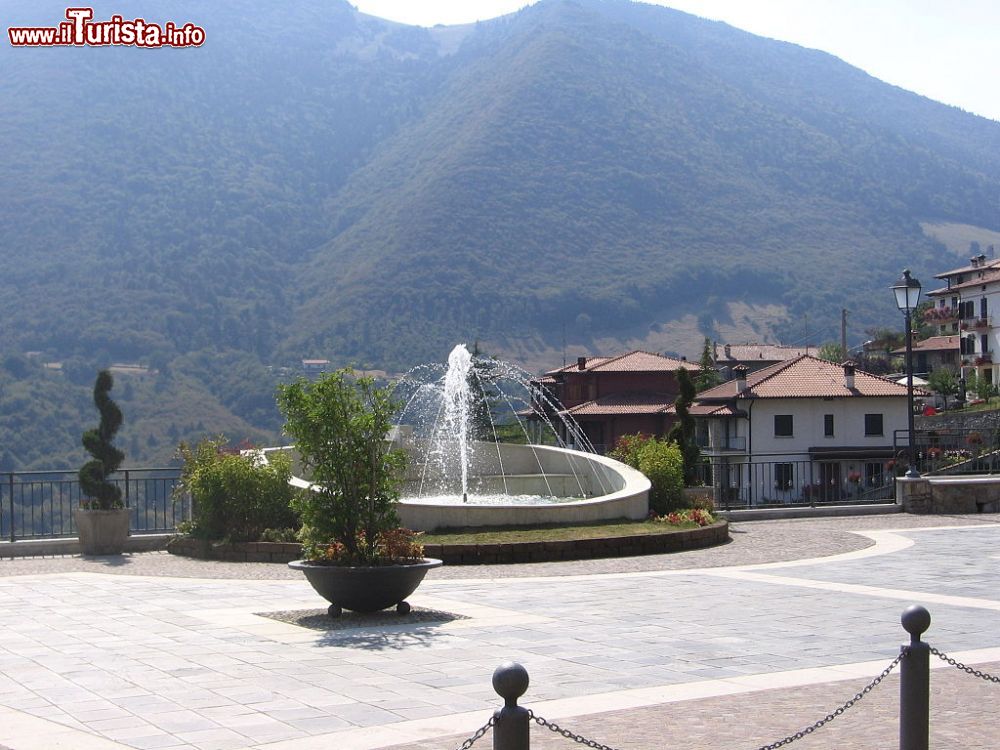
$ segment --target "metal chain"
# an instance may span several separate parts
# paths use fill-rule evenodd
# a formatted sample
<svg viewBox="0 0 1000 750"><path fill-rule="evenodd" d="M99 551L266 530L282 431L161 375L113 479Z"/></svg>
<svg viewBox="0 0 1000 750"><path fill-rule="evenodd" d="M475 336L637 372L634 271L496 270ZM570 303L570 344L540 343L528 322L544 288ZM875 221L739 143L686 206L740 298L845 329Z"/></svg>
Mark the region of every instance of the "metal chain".
<svg viewBox="0 0 1000 750"><path fill-rule="evenodd" d="M852 707L885 679L909 652L908 648L904 648L898 656L874 679L852 698L819 721L808 727L773 743L760 747L759 750L775 750L802 738L816 731L845 712Z"/></svg>
<svg viewBox="0 0 1000 750"><path fill-rule="evenodd" d="M1000 677L992 675L988 673L980 671L961 663L941 652L932 646L929 651L950 665L969 674L989 682L1000 684Z"/></svg>
<svg viewBox="0 0 1000 750"><path fill-rule="evenodd" d="M487 734L490 729L495 725L496 721L495 716L491 716L488 722L481 727L471 736L462 743L457 750L468 750L480 739Z"/></svg>
<svg viewBox="0 0 1000 750"><path fill-rule="evenodd" d="M562 728L556 724L536 715L529 708L528 713L529 719L541 726L547 728L553 732L582 745L598 750L614 750L616 749L586 738Z"/></svg>

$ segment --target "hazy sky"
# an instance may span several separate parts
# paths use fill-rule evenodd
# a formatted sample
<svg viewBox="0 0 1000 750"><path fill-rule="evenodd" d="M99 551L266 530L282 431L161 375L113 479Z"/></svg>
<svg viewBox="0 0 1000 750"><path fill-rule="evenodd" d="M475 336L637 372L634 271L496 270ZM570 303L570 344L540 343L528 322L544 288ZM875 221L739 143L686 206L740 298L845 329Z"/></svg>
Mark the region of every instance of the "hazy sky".
<svg viewBox="0 0 1000 750"><path fill-rule="evenodd" d="M774 0L650 0L655 3L721 21L753 33L827 51L885 81L992 119L1000 119L1000 2L992 0ZM365 13L408 23L422 25L465 23L509 13L532 3L527 0L350 0Z"/></svg>

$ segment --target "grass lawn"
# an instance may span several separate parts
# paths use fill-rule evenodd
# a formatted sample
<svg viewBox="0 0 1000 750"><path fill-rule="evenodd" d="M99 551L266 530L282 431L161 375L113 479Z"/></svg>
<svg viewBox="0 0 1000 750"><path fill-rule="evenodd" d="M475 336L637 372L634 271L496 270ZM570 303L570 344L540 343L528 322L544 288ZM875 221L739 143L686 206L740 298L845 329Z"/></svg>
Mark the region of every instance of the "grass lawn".
<svg viewBox="0 0 1000 750"><path fill-rule="evenodd" d="M618 521L586 525L563 526L501 527L485 529L457 529L423 534L418 541L423 544L488 544L545 541L562 541L625 536L644 535L697 528L697 524L692 522L677 526L662 522L644 521Z"/></svg>

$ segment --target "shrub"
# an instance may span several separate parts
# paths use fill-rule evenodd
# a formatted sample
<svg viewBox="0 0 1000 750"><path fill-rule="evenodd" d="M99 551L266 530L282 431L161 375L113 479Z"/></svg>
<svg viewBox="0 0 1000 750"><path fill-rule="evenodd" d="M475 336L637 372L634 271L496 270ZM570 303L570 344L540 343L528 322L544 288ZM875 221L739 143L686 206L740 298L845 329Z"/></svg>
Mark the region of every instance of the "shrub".
<svg viewBox="0 0 1000 750"><path fill-rule="evenodd" d="M621 436L609 456L623 462L644 474L651 482L649 501L651 513L660 515L689 506L684 490L684 462L680 448L675 444L639 433L639 434Z"/></svg>
<svg viewBox="0 0 1000 750"><path fill-rule="evenodd" d="M184 442L179 445L178 454L183 461L181 479L175 492L175 498L190 492L193 508L193 516L189 534L211 539L225 539L233 541L258 541L267 529L282 529L298 526L298 520L290 504L297 491L288 483L291 476L291 461L288 455L279 452L271 454L266 462L254 453L236 453L223 451L225 438L204 439L192 448Z"/></svg>
<svg viewBox="0 0 1000 750"><path fill-rule="evenodd" d="M650 500L650 509L660 515L685 507L684 480L684 463L681 451L676 444L652 439L644 444L638 452L638 469L651 481Z"/></svg>
<svg viewBox="0 0 1000 750"><path fill-rule="evenodd" d="M121 410L108 394L113 386L113 379L109 371L103 369L97 376L93 391L93 401L100 414L99 427L85 431L82 437L82 444L93 458L82 466L79 472L80 488L86 499L81 502L82 506L94 509L109 510L123 507L121 488L109 481L108 477L117 471L125 455L113 445L112 440L124 421Z"/></svg>

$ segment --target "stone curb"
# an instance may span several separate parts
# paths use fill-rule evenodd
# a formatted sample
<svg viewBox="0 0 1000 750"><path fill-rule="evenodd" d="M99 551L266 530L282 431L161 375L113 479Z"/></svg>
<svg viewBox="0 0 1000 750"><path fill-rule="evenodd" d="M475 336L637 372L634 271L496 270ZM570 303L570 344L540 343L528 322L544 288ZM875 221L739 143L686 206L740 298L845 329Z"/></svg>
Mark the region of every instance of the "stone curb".
<svg viewBox="0 0 1000 750"><path fill-rule="evenodd" d="M697 549L725 543L729 538L727 521L722 520L706 527L641 535L608 537L578 540L525 542L494 544L424 544L424 556L440 559L449 565L502 564L635 556ZM294 543L251 542L247 543L213 543L208 540L174 537L167 545L167 551L175 555L232 562L261 562L286 563L301 557L301 545Z"/></svg>
<svg viewBox="0 0 1000 750"><path fill-rule="evenodd" d="M81 554L81 548L78 538L73 538L31 539L0 543L0 559L5 558L46 556ZM167 534L136 534L128 537L125 544L124 552L136 552L157 551L166 549L169 541L173 535Z"/></svg>

